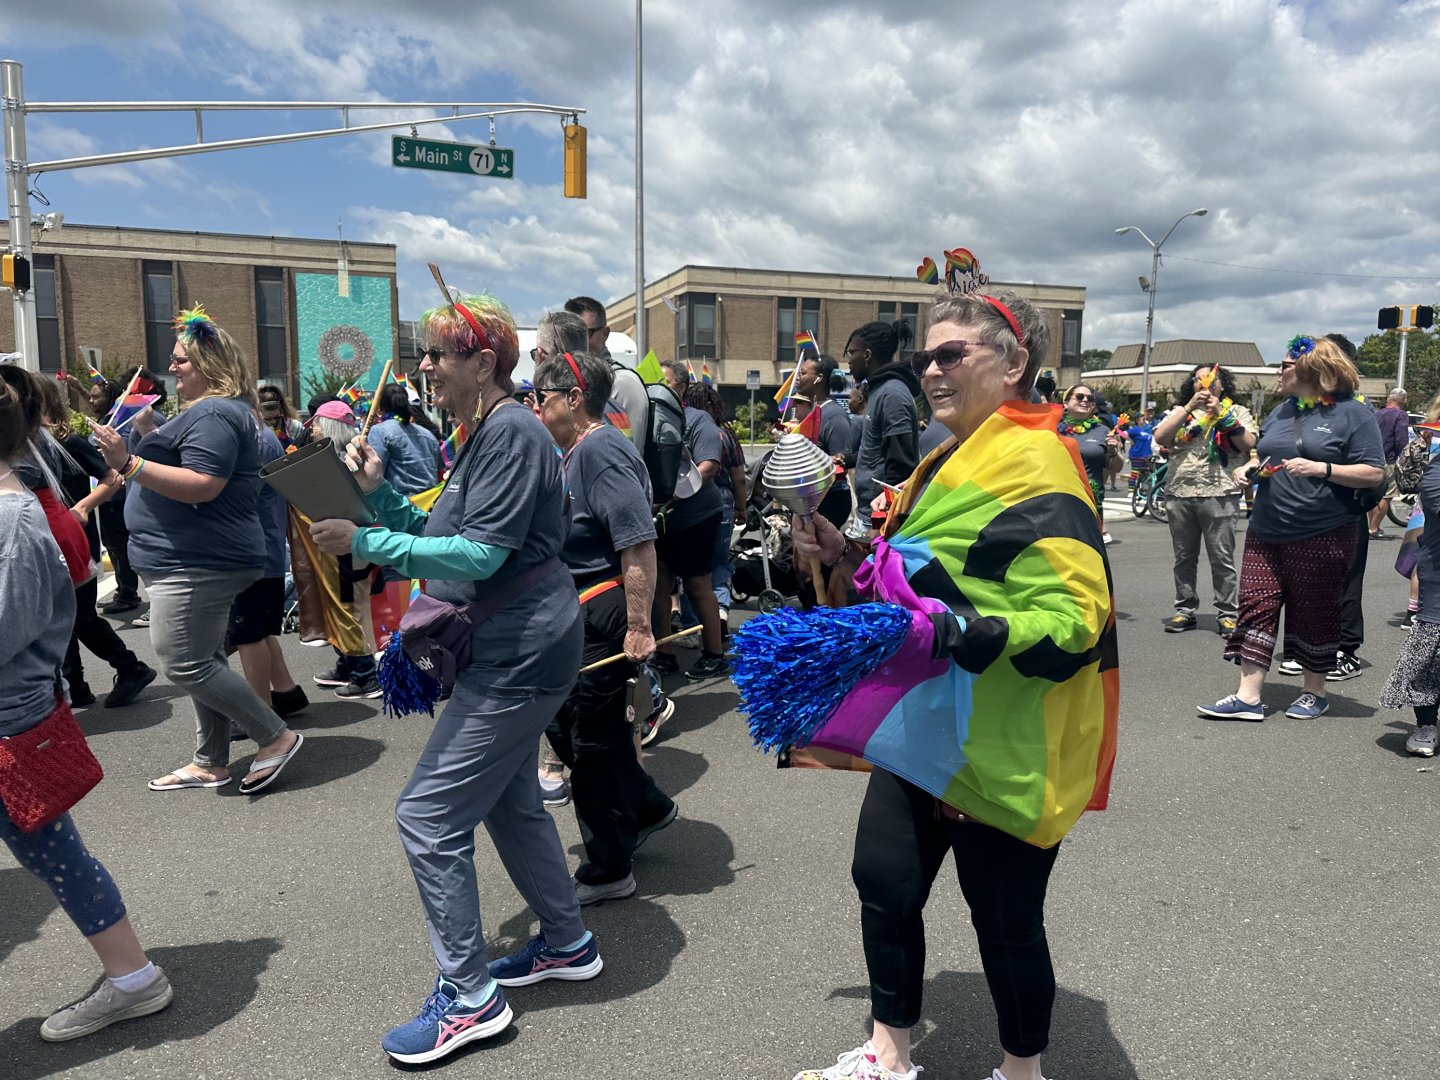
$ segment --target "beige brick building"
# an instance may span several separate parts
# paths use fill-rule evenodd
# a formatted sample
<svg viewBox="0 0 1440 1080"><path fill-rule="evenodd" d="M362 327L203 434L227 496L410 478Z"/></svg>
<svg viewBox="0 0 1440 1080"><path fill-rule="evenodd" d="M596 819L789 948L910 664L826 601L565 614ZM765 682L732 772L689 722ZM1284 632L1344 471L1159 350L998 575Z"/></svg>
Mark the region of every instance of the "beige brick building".
<svg viewBox="0 0 1440 1080"><path fill-rule="evenodd" d="M343 288L337 275L342 252L339 241L65 224L57 233L44 233L36 244L33 261L42 371L85 370L87 350L98 350L105 371L141 364L164 374L174 340L169 324L177 309L202 301L211 317L235 337L257 380L279 382L295 400L304 393L299 374L327 327L362 323L378 358L391 356L397 344L396 254L393 245L345 242L343 248L348 281ZM7 294L0 306L0 353L14 349L13 315Z"/></svg>
<svg viewBox="0 0 1440 1080"><path fill-rule="evenodd" d="M744 387L747 371L760 370L762 387L777 388L785 371L794 366L794 333L801 330L813 332L822 351L840 360L851 332L868 321L905 319L915 332L915 342L923 342L927 307L936 300L940 290L911 278L712 267L687 265L645 287L647 344L660 357L708 361L717 383L726 388ZM1057 372L1063 365L1078 365L1085 294L1084 287L995 282L994 286L1012 289L1045 311L1051 328L1052 352L1044 366ZM635 319L634 294L608 304L607 317L612 328L633 335Z"/></svg>

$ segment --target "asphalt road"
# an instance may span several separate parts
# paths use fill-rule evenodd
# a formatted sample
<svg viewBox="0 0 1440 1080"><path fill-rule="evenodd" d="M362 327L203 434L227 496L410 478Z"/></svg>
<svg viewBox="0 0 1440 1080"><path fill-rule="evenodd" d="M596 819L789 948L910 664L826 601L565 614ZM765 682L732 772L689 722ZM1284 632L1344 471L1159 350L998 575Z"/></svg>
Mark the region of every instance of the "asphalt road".
<svg viewBox="0 0 1440 1080"><path fill-rule="evenodd" d="M1439 787L1428 762L1404 755L1405 718L1376 710L1377 695L1402 640L1403 581L1390 569L1395 542L1372 548L1364 677L1335 688L1331 714L1316 721L1221 724L1197 718L1192 707L1234 689L1210 616L1188 635L1160 633L1170 600L1170 545L1164 527L1112 514L1123 670L1121 741L1111 810L1086 816L1064 844L1052 883L1047 919L1060 988L1046 1073L1055 1078L1429 1078L1437 1074L1433 909L1440 882L1430 834ZM0 1077L388 1078L396 1071L378 1047L383 1030L414 1015L434 977L418 904L392 823L392 804L428 732L425 719L386 720L372 707L323 695L296 721L309 743L272 792L250 800L234 791L149 793L144 781L189 759L192 707L161 680L133 708L80 714L108 776L75 813L84 837L117 878L143 939L177 986L170 1010L67 1045L42 1044L36 1028L47 1012L86 991L99 972L92 955L44 888L0 851ZM750 747L728 682L691 686L673 679L679 710L648 758L655 777L680 802L681 818L639 854L637 897L587 910L607 967L592 983L545 983L511 993L517 1025L495 1043L475 1045L437 1066L453 1077L728 1077L787 1080L798 1068L827 1063L865 1038L868 1006L849 856L863 777L776 769ZM992 1012L958 885L943 871L929 905L929 983L914 1055L929 1080L985 1077L998 1061ZM488 935L496 952L525 941L534 924L482 835L478 854ZM287 654L306 682L329 658L288 639ZM1265 697L1278 714L1298 691L1297 681L1275 677ZM566 844L579 851L572 810L556 813ZM125 628L125 639L150 656L145 631ZM237 744L242 767L255 747Z"/></svg>

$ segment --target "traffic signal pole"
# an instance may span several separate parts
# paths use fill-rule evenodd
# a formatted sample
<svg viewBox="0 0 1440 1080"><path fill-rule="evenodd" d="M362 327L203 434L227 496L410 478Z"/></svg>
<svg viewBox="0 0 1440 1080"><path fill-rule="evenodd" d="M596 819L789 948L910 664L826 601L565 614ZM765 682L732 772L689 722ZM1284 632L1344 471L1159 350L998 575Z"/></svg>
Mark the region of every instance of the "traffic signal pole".
<svg viewBox="0 0 1440 1080"><path fill-rule="evenodd" d="M1401 338L1400 342L1397 371L1396 389L1404 390L1406 357L1409 327L1400 328Z"/></svg>
<svg viewBox="0 0 1440 1080"><path fill-rule="evenodd" d="M1429 305L1410 305L1408 306L1392 306L1380 309L1377 320L1377 328L1383 331L1396 331L1401 335L1397 368L1396 389L1403 389L1404 385L1408 334L1416 330L1429 329L1434 323L1434 308Z"/></svg>
<svg viewBox="0 0 1440 1080"><path fill-rule="evenodd" d="M29 259L32 246L31 216L28 202L31 176L43 173L280 144L396 128L406 128L523 113L538 113L578 119L585 109L520 102L501 103L447 102L168 101L26 102L23 91L23 66L15 60L0 60L0 94L3 98L4 162L7 194L10 250ZM38 162L27 161L24 120L28 113L105 113L182 112L195 114L196 138L193 143ZM318 111L339 111L341 127L207 142L204 137L203 114L207 112L248 111ZM23 367L39 371L39 342L33 289L13 292L16 351L21 354ZM449 110L449 115L351 125L351 110L442 110Z"/></svg>
<svg viewBox="0 0 1440 1080"><path fill-rule="evenodd" d="M9 248L14 254L30 260L32 246L31 215L29 205L29 186L24 119L23 67L17 61L0 61L0 97L3 101L4 164L9 227ZM11 291L15 349L25 369L39 371L39 347L37 313L32 283L31 289Z"/></svg>

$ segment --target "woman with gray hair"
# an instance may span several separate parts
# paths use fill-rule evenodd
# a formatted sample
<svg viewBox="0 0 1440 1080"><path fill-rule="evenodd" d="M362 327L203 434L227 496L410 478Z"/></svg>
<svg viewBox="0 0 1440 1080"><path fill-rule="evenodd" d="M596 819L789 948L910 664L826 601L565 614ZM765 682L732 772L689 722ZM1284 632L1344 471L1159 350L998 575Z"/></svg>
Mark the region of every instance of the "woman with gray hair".
<svg viewBox="0 0 1440 1080"><path fill-rule="evenodd" d="M631 896L637 888L631 866L633 851L651 833L675 820L676 807L641 767L634 748L626 687L655 648L650 616L656 581L655 526L651 511L651 487L642 458L620 431L602 420L613 381L609 364L588 353L567 353L546 358L535 370L537 413L561 451L568 493L569 529L560 557L572 574L580 598L584 627L582 666L623 652L626 660L581 674L546 733L558 756L572 770L571 784L586 857L575 873L577 895L582 905Z"/></svg>

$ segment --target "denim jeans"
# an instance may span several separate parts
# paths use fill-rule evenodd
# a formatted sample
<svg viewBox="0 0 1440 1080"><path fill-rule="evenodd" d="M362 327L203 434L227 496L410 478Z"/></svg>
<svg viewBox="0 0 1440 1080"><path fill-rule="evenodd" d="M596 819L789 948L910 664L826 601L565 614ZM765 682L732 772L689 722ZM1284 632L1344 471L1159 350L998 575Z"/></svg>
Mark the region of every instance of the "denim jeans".
<svg viewBox="0 0 1440 1080"><path fill-rule="evenodd" d="M236 596L262 575L259 568L228 571L197 568L159 573L141 571L151 602L150 638L167 679L191 695L198 716L194 764L207 767L228 765L232 722L261 747L278 738L287 727L267 702L262 702L245 678L230 668L223 648L230 608Z"/></svg>

